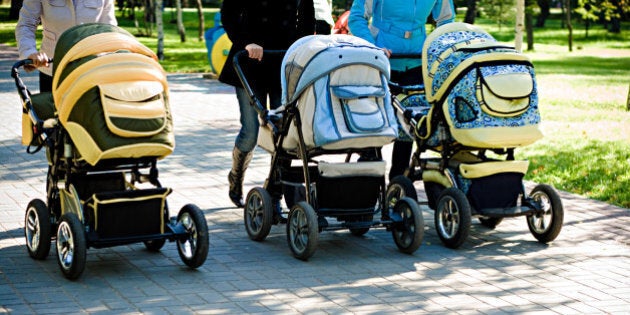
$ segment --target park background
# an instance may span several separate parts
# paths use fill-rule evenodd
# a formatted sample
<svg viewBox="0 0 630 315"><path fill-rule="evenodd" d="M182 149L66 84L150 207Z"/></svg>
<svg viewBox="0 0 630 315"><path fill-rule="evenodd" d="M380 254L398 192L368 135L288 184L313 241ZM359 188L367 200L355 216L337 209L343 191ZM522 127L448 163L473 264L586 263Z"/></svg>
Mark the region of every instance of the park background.
<svg viewBox="0 0 630 315"><path fill-rule="evenodd" d="M630 97L630 0L543 0L533 1L527 0L525 12L525 31L522 49L534 62L539 92L539 105L543 121L542 126L545 137L536 143L516 151L516 158L530 160L530 166L526 180L549 184L559 189L630 209ZM138 37L141 42L157 52L166 71L172 73L208 73L210 78L213 71L208 58L208 51L212 44L205 40L203 33L216 26L215 14L219 11L221 1L197 0L179 0L163 1L153 0L135 1L117 1L117 16L119 25ZM500 41L513 44L515 39L515 0L456 0L458 22L471 22L483 28ZM15 46L16 8L20 0L0 0L0 43ZM350 7L352 0L334 0L334 16L339 16Z"/></svg>

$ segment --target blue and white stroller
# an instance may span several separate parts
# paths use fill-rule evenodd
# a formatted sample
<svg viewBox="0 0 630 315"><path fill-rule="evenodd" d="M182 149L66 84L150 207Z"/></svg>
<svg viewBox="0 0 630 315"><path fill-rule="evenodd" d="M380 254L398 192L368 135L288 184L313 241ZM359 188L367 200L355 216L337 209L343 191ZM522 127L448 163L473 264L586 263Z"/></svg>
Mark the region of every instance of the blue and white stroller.
<svg viewBox="0 0 630 315"><path fill-rule="evenodd" d="M362 236L371 228L383 226L392 231L395 243L402 252L413 253L421 245L424 227L422 216L415 200L402 198L392 205L384 203L386 161L351 162L351 154L377 150L396 139L398 128L388 88L389 61L381 50L361 39L347 35L314 35L302 38L292 45L285 55L282 64L283 106L273 111L268 110L255 98L239 64L239 58L245 57L246 51L235 56L235 67L260 116L261 122L258 145L272 154L270 172L264 186L254 188L248 193L244 210L244 223L251 240L261 241L266 238L272 225L280 222L272 206L272 196L278 198L285 190L285 200L290 209L287 220L287 240L294 257L305 260L312 256L317 246L319 232L325 230L349 229L352 234ZM286 192L293 187L305 187L303 200L290 198ZM301 166L291 166L292 161L300 162Z"/></svg>
<svg viewBox="0 0 630 315"><path fill-rule="evenodd" d="M541 138L537 91L533 66L528 57L497 41L482 29L465 23L452 23L438 28L428 36L422 51L424 90L396 86L410 95L395 97L394 103L404 128L414 140L417 148L405 175L394 178L388 186L387 200L392 202L403 196L418 198L412 181L423 180L430 209L435 209L435 224L438 235L447 247L457 248L465 241L469 233L472 216L478 217L482 225L494 229L505 217L526 216L530 231L538 241L545 243L553 241L560 232L563 220L563 206L557 193L550 185L538 185L527 196L522 180L528 169L529 161L514 159L515 148L531 144Z"/></svg>

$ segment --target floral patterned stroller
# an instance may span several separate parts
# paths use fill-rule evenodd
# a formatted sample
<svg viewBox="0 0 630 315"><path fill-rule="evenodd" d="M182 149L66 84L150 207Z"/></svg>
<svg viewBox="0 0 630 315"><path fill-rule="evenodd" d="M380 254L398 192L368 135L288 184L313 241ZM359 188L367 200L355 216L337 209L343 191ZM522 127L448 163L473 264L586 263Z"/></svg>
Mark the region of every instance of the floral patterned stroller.
<svg viewBox="0 0 630 315"><path fill-rule="evenodd" d="M179 254L183 262L191 268L197 268L205 262L209 248L207 223L201 210L193 204L184 205L176 217L170 217L166 198L172 190L161 186L158 177L157 160L169 155L175 147L166 76L153 52L141 44L129 33L115 26L94 23L76 26L63 33L57 44L53 72L53 93L31 94L19 76L19 69L31 60L18 61L12 68L12 75L23 103L23 144L28 146L27 152L34 153L44 147L49 166L46 182L46 202L36 198L28 204L25 216L25 234L28 253L33 259L45 259L49 253L52 239L56 241L57 260L63 274L69 279L76 279L84 272L87 248L102 248L139 242L143 242L148 250L159 251L167 240L176 241Z"/></svg>
<svg viewBox="0 0 630 315"><path fill-rule="evenodd" d="M393 87L404 92L395 98L394 105L405 129L415 142L417 148L405 175L393 178L388 187L387 200L392 202L403 196L418 198L412 182L423 180L429 208L434 209L435 227L440 238L447 247L454 248L461 246L468 236L472 217L477 217L485 227L494 228L506 217L525 216L531 233L541 243L553 242L561 230L563 219L563 207L560 197L551 186L542 184L537 186L527 195L522 180L528 169L528 161L514 159L514 149L530 144L543 137L538 127L540 121L535 76L530 60L510 47L499 43L482 29L463 23L452 23L438 28L428 36L422 51L424 86L402 87L392 83Z"/></svg>
<svg viewBox="0 0 630 315"><path fill-rule="evenodd" d="M374 227L383 227L392 232L395 243L402 252L413 253L420 247L423 238L424 222L417 203L410 198L401 198L392 204L384 203L386 161L350 162L351 154L377 150L394 140L397 134L397 125L390 99L387 83L390 63L382 51L362 39L348 35L309 35L295 42L286 53L282 62L281 77L283 92L283 106L275 110L267 110L254 95L238 60L246 56L245 50L235 57L235 68L260 117L261 122L258 145L272 154L270 171L263 187L255 187L248 193L244 209L244 224L251 240L261 241L266 238L272 225L280 222L272 206L272 197L281 196L285 191L285 201L290 208L286 228L288 245L296 258L306 260L314 254L318 241L318 233L324 230L348 229L353 235L362 236ZM305 187L302 199L292 200L286 193L290 187ZM302 165L292 167L292 160ZM266 51L265 54L285 52Z"/></svg>

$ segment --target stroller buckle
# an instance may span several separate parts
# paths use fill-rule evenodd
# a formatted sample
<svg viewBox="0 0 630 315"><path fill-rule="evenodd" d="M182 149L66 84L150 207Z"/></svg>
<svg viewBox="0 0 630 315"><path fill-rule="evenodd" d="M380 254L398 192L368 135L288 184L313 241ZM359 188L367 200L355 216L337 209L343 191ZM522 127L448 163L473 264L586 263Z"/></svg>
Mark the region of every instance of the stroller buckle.
<svg viewBox="0 0 630 315"><path fill-rule="evenodd" d="M412 34L412 32L410 31L405 31L404 36L405 39L407 39L411 38Z"/></svg>

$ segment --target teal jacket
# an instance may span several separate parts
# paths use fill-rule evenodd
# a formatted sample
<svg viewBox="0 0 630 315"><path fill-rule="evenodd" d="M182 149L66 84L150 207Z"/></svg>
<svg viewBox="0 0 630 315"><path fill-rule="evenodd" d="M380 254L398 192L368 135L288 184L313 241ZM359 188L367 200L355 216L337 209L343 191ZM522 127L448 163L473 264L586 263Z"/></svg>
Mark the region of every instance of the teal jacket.
<svg viewBox="0 0 630 315"><path fill-rule="evenodd" d="M391 50L393 54L420 54L426 37L426 24L430 13L438 26L455 21L455 10L452 0L354 0L350 12L348 24L351 34L363 38L379 47ZM391 59L391 70L402 71L419 66L421 62L420 60L398 59Z"/></svg>

